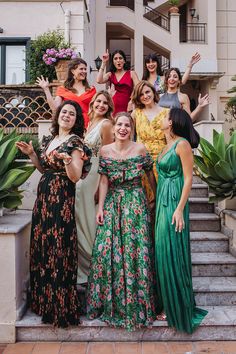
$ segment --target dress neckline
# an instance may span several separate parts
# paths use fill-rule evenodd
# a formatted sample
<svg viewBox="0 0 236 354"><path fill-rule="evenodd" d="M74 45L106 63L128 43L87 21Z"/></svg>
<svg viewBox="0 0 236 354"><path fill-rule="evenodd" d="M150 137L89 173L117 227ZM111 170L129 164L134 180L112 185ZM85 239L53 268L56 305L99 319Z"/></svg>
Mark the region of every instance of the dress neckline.
<svg viewBox="0 0 236 354"><path fill-rule="evenodd" d="M159 111L160 112L156 114L152 120L149 120L148 116L144 111L143 109L143 112L144 116L145 116L148 123L151 124L156 120L160 113L164 112L165 108L163 108Z"/></svg>
<svg viewBox="0 0 236 354"><path fill-rule="evenodd" d="M123 161L127 161L136 159L141 157L143 158L147 156L149 154L140 154L132 157L126 158L116 158L110 157L100 156L101 159L107 159L113 161L119 161L119 162Z"/></svg>
<svg viewBox="0 0 236 354"><path fill-rule="evenodd" d="M162 154L165 148L163 148L163 150L158 154L157 159L158 165L166 155L175 147L176 147L177 143L182 140L186 140L187 139L180 137L182 138L177 139L169 149L163 154ZM174 150L175 152L175 149Z"/></svg>
<svg viewBox="0 0 236 354"><path fill-rule="evenodd" d="M128 71L126 70L119 80L118 80L116 75L114 71L114 75L116 79L117 83L120 83L121 81Z"/></svg>

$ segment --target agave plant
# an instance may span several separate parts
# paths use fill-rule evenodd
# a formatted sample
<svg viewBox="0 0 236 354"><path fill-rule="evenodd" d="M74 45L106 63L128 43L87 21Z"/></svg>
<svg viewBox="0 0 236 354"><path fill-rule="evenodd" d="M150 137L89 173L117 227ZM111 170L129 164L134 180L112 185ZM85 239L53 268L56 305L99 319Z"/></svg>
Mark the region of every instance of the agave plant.
<svg viewBox="0 0 236 354"><path fill-rule="evenodd" d="M221 201L219 200L230 199L236 196L236 131L234 131L228 143L225 142L223 133L220 134L213 129L213 144L209 143L206 139L202 138L200 140L200 147L198 150L201 156L195 155L194 159L197 172L203 180L208 184L210 193L214 194L210 198L210 202Z"/></svg>
<svg viewBox="0 0 236 354"><path fill-rule="evenodd" d="M22 194L23 191L17 188L24 183L29 177L33 172L35 168L31 166L24 162L16 161L16 155L18 150L15 144L16 142L21 140L21 136L17 135L15 130L8 135L4 135L3 129L0 129L0 207L11 208L9 209L16 208L21 205L21 201L23 197Z"/></svg>

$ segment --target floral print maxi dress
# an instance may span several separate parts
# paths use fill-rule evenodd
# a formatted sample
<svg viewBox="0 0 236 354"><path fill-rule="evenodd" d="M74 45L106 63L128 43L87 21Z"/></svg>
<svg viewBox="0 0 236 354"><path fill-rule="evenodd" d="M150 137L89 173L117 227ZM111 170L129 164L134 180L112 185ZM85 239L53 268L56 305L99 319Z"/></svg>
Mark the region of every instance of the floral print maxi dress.
<svg viewBox="0 0 236 354"><path fill-rule="evenodd" d="M155 318L155 293L153 279L154 261L153 250L153 242L151 237L150 220L146 197L141 180L145 170L152 170L153 162L149 154L123 160L115 160L111 158L100 158L98 173L107 175L109 182L109 187L104 206L104 224L97 227L96 237L93 249L92 259L88 285L87 312L90 319L100 317L100 319L116 327L123 327L129 330L143 326L150 326Z"/></svg>
<svg viewBox="0 0 236 354"><path fill-rule="evenodd" d="M75 325L79 323L79 306L76 285L78 259L77 235L74 214L75 192L75 184L67 177L63 161L56 158L52 152L46 155L47 148L53 137L49 136L43 138L42 144L38 154L39 160L44 172L41 178L38 186L37 197L33 210L32 221L30 255L30 304L32 311L41 316L44 323L50 323L59 327L66 327L69 325ZM75 148L83 151L83 145L78 136L72 136L65 142L55 149L59 152L66 152L70 155Z"/></svg>

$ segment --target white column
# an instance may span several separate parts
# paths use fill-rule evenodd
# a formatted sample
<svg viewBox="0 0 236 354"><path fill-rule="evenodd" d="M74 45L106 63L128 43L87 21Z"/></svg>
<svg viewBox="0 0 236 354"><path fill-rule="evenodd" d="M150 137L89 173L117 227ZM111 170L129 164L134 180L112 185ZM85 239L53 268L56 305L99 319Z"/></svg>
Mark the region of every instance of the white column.
<svg viewBox="0 0 236 354"><path fill-rule="evenodd" d="M181 53L179 51L179 40L180 42L179 35L179 28L180 14L178 13L171 13L170 16L170 25L171 41L171 45L170 66L173 67L179 67L179 58L181 55Z"/></svg>
<svg viewBox="0 0 236 354"><path fill-rule="evenodd" d="M66 10L65 13L65 30L64 35L66 43L70 43L70 18L71 14L70 10Z"/></svg>
<svg viewBox="0 0 236 354"><path fill-rule="evenodd" d="M143 13L143 5L141 1L139 0L135 0L135 18L134 39L134 64L135 68L134 68L140 78L142 77L143 71L143 39L142 28L140 28L140 23L142 23Z"/></svg>

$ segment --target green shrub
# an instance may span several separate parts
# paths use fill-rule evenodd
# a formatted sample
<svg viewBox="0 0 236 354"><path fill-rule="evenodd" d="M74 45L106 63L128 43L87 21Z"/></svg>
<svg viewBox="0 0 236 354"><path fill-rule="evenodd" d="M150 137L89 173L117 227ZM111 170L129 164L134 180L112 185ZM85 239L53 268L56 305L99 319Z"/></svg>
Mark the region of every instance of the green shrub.
<svg viewBox="0 0 236 354"><path fill-rule="evenodd" d="M22 193L18 188L20 186L28 179L35 169L36 168L24 162L16 161L16 156L18 149L15 144L21 140L21 136L17 135L15 130L11 133L7 135L4 135L4 130L0 128L0 207L10 208L8 209L16 208L22 204L21 199L23 198Z"/></svg>
<svg viewBox="0 0 236 354"><path fill-rule="evenodd" d="M25 141L23 142L29 143L31 140L35 151L37 151L39 147L39 141L37 135L32 134L28 133L24 134L23 133L20 137L20 141ZM28 159L28 156L24 154L18 149L18 150L16 154L15 159Z"/></svg>
<svg viewBox="0 0 236 354"><path fill-rule="evenodd" d="M228 143L225 142L223 133L220 134L213 129L213 145L203 138L200 139L200 147L198 150L202 156L194 156L195 164L198 173L202 179L204 181L208 184L209 190L213 195L210 199L211 202L219 201L226 199L230 199L236 196L236 130L232 135Z"/></svg>

